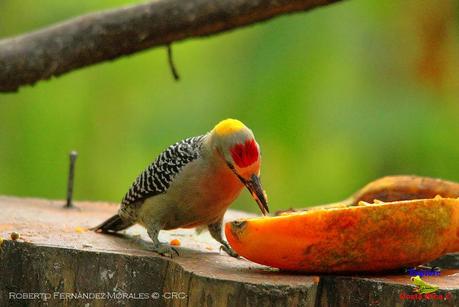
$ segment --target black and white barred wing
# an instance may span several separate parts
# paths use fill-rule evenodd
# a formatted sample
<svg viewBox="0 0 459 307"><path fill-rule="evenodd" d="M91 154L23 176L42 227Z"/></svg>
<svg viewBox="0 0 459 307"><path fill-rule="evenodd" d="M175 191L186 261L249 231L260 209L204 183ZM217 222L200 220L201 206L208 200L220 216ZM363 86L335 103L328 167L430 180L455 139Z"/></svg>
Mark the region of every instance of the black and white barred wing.
<svg viewBox="0 0 459 307"><path fill-rule="evenodd" d="M122 205L127 205L144 200L149 197L166 192L174 178L178 174L184 166L199 157L204 136L197 136L188 138L173 144L160 154L155 161L144 170L137 178L122 200Z"/></svg>

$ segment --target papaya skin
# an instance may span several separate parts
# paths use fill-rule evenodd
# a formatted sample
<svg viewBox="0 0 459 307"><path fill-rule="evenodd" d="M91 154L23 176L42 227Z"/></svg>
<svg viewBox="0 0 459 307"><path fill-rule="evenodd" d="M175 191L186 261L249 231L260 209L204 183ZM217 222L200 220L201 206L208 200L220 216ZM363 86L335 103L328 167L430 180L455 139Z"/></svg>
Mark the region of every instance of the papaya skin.
<svg viewBox="0 0 459 307"><path fill-rule="evenodd" d="M436 196L441 196L445 198L459 198L459 183L427 177L403 175L397 176L388 176L380 178L371 182L362 188L350 197L340 202L326 205L297 209L282 210L275 212L275 215L280 215L286 213L313 210L319 208L331 208L353 206L358 205L360 201L372 203L376 200L385 202L389 202L405 200L426 199L434 198Z"/></svg>
<svg viewBox="0 0 459 307"><path fill-rule="evenodd" d="M459 199L437 197L429 199L406 200L372 204L361 202L330 207L297 212L285 213L279 216L255 218L227 223L225 229L227 240L238 254L254 262L286 270L304 271L314 273L346 272L365 271L369 272L395 269L414 266L431 261L448 252L459 251ZM393 195L392 194L375 194L377 200L391 199L380 195ZM357 193L353 200L369 199L361 196ZM423 185L428 187L423 191L437 191L429 185ZM408 188L406 195L413 195ZM424 196L437 194L433 192Z"/></svg>
<svg viewBox="0 0 459 307"><path fill-rule="evenodd" d="M426 199L433 198L438 195L447 198L459 198L459 183L438 179L426 177L412 176L388 176L376 180L368 184L352 196L348 201L353 204L356 204L361 201L372 202L376 199L385 202L405 200Z"/></svg>

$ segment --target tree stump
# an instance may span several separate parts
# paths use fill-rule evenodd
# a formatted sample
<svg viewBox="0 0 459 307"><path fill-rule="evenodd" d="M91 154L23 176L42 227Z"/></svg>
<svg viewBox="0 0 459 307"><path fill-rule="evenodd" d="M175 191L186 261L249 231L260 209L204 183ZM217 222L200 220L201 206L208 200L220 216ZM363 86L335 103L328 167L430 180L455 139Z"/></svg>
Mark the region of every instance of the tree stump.
<svg viewBox="0 0 459 307"><path fill-rule="evenodd" d="M139 306L335 306L395 306L411 306L421 302L426 306L459 306L459 256L450 254L435 262L446 268L436 277L422 277L426 281L440 286L434 297L412 298L414 287L408 275L401 271L384 274L336 276L332 275L322 276L285 272L256 264L243 259L235 259L219 251L219 245L207 233L197 234L192 230L162 231L159 239L165 242L178 238L182 243L178 250L180 255L173 258L163 257L146 250L149 240L145 230L139 226L135 226L118 235L99 234L85 229L98 224L116 212L118 207L109 203L80 202L76 203L77 208L65 209L63 201L0 197L0 235L3 239L0 248L0 306L46 305L111 306L116 305ZM248 213L230 210L226 216L227 220L250 216ZM20 238L16 240L11 239L11 232L19 232Z"/></svg>

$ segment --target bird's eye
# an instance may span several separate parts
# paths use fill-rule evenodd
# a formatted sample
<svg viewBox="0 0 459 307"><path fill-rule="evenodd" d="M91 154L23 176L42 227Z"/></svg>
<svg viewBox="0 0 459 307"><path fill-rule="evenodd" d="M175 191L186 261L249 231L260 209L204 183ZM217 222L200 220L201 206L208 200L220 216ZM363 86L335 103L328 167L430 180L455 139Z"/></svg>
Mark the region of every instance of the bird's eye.
<svg viewBox="0 0 459 307"><path fill-rule="evenodd" d="M226 161L227 166L232 170L236 170L235 169L234 165L230 162Z"/></svg>

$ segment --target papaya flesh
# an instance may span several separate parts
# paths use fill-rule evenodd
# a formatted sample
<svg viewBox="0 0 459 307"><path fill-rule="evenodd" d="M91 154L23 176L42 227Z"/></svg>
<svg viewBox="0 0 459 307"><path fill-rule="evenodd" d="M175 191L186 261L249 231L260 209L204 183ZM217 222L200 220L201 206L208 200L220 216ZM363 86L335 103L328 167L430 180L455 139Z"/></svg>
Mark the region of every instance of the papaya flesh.
<svg viewBox="0 0 459 307"><path fill-rule="evenodd" d="M254 262L286 270L305 271L313 273L367 271L381 271L416 266L433 260L446 253L459 251L459 199L451 197L459 197L459 184L452 183L429 178L399 176L384 178L371 183L342 203L300 211L285 212L278 216L254 218L230 222L225 225L226 236L232 248L242 256Z"/></svg>

